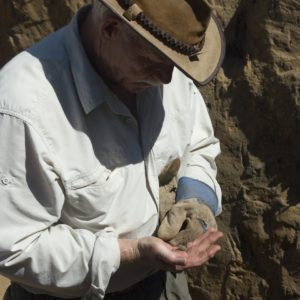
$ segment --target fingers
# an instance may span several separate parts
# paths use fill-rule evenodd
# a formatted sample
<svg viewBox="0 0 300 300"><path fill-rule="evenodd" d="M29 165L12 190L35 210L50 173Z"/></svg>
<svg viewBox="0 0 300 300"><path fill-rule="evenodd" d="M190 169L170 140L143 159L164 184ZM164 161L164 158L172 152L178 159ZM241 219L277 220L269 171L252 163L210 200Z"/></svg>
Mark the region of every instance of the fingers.
<svg viewBox="0 0 300 300"><path fill-rule="evenodd" d="M192 242L187 245L187 249L185 251L181 251L173 247L168 247L168 251L165 250L160 252L160 256L157 257L160 262L160 268L170 271L175 272L179 272L190 268L197 267L207 262L210 258L214 257L217 252L220 251L221 247L215 243L223 236L223 233L213 228L209 228L207 232L197 238Z"/></svg>
<svg viewBox="0 0 300 300"><path fill-rule="evenodd" d="M217 252L221 250L221 249L220 245L213 245L207 250L206 250L208 258L213 258Z"/></svg>
<svg viewBox="0 0 300 300"><path fill-rule="evenodd" d="M197 255L188 255L185 259L185 260L184 264L169 264L162 261L157 264L158 268L166 271L175 272L181 272L184 270L200 266L207 262L210 258L214 257L215 255L222 248L218 245L214 244L204 251L197 253Z"/></svg>
<svg viewBox="0 0 300 300"><path fill-rule="evenodd" d="M207 232L197 238L192 242L188 244L186 250L182 251L158 238L150 237L139 240L138 249L140 256L142 262L155 268L175 272L179 272L186 269L196 267L202 265L215 255L221 248L221 247L215 243L223 236L223 233L213 228L209 228Z"/></svg>
<svg viewBox="0 0 300 300"><path fill-rule="evenodd" d="M200 235L187 245L189 246L205 243L212 243L216 242L219 238L223 236L223 233L219 231L215 228L211 227L210 226L204 234ZM206 244L202 244L204 245Z"/></svg>
<svg viewBox="0 0 300 300"><path fill-rule="evenodd" d="M187 248L187 244L192 241L193 241L202 234L204 234L204 230L197 224L197 227L195 228L191 228L180 231L169 243L180 248L182 250L186 250Z"/></svg>
<svg viewBox="0 0 300 300"><path fill-rule="evenodd" d="M207 232L204 235L197 238L191 243L190 242L187 246L187 253L190 255L196 255L196 254L207 250L212 245L216 243L223 235L223 233L213 228L209 228Z"/></svg>
<svg viewBox="0 0 300 300"><path fill-rule="evenodd" d="M185 266L185 268L189 268L199 266L206 262L209 259L215 255L221 248L219 245L215 244L216 241L220 239L223 235L223 233L218 231L213 228L209 228L207 232L203 236L199 237L193 242L188 244L186 252L188 254Z"/></svg>

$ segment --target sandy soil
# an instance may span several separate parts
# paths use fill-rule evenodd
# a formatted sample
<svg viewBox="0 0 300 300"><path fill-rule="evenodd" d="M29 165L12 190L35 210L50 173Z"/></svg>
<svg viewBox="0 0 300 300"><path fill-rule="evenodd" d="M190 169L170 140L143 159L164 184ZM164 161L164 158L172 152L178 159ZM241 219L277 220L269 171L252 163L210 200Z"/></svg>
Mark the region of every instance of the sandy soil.
<svg viewBox="0 0 300 300"><path fill-rule="evenodd" d="M0 277L0 300L3 300L3 298L5 291L9 284L9 280L1 276Z"/></svg>

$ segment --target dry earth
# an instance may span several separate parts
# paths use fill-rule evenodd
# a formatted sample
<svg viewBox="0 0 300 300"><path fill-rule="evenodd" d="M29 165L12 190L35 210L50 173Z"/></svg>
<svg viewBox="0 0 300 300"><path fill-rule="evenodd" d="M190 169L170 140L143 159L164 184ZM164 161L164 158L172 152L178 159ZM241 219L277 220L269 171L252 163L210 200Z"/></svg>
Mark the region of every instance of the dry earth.
<svg viewBox="0 0 300 300"><path fill-rule="evenodd" d="M9 280L1 276L0 277L0 300L2 300L4 295L5 291L9 284Z"/></svg>
<svg viewBox="0 0 300 300"><path fill-rule="evenodd" d="M222 186L224 209L218 220L219 226L226 234L222 242L223 251L207 265L190 273L190 285L194 299L224 299L233 300L248 299L293 300L300 299L300 138L300 0L210 0L223 23L227 40L227 54L223 68L216 79L209 86L200 89L205 98L218 136L222 143L222 155L218 158L219 180ZM69 20L75 10L86 1L72 0L51 1L47 0L0 0L0 41L1 47L0 66L12 56L62 25ZM173 187L167 186L162 191L165 196L172 198L174 191Z"/></svg>

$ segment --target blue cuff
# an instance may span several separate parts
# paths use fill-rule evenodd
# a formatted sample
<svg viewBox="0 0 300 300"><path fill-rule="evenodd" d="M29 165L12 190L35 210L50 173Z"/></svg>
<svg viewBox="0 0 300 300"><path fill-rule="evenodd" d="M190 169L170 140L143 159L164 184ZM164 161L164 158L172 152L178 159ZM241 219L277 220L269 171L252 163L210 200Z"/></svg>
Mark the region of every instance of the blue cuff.
<svg viewBox="0 0 300 300"><path fill-rule="evenodd" d="M176 196L176 202L180 201L181 200L192 198L197 198L200 202L204 203L209 206L213 213L216 215L218 208L218 199L216 194L213 189L206 184L200 181L187 177L181 177L178 183L177 191Z"/></svg>

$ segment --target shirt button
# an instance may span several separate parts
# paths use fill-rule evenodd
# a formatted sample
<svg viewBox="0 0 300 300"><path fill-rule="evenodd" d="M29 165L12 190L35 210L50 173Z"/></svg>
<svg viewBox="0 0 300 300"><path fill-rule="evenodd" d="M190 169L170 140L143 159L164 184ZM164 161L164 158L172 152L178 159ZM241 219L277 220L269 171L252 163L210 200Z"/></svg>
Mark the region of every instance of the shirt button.
<svg viewBox="0 0 300 300"><path fill-rule="evenodd" d="M2 177L1 179L1 183L4 185L9 185L11 183L11 179L7 177Z"/></svg>

